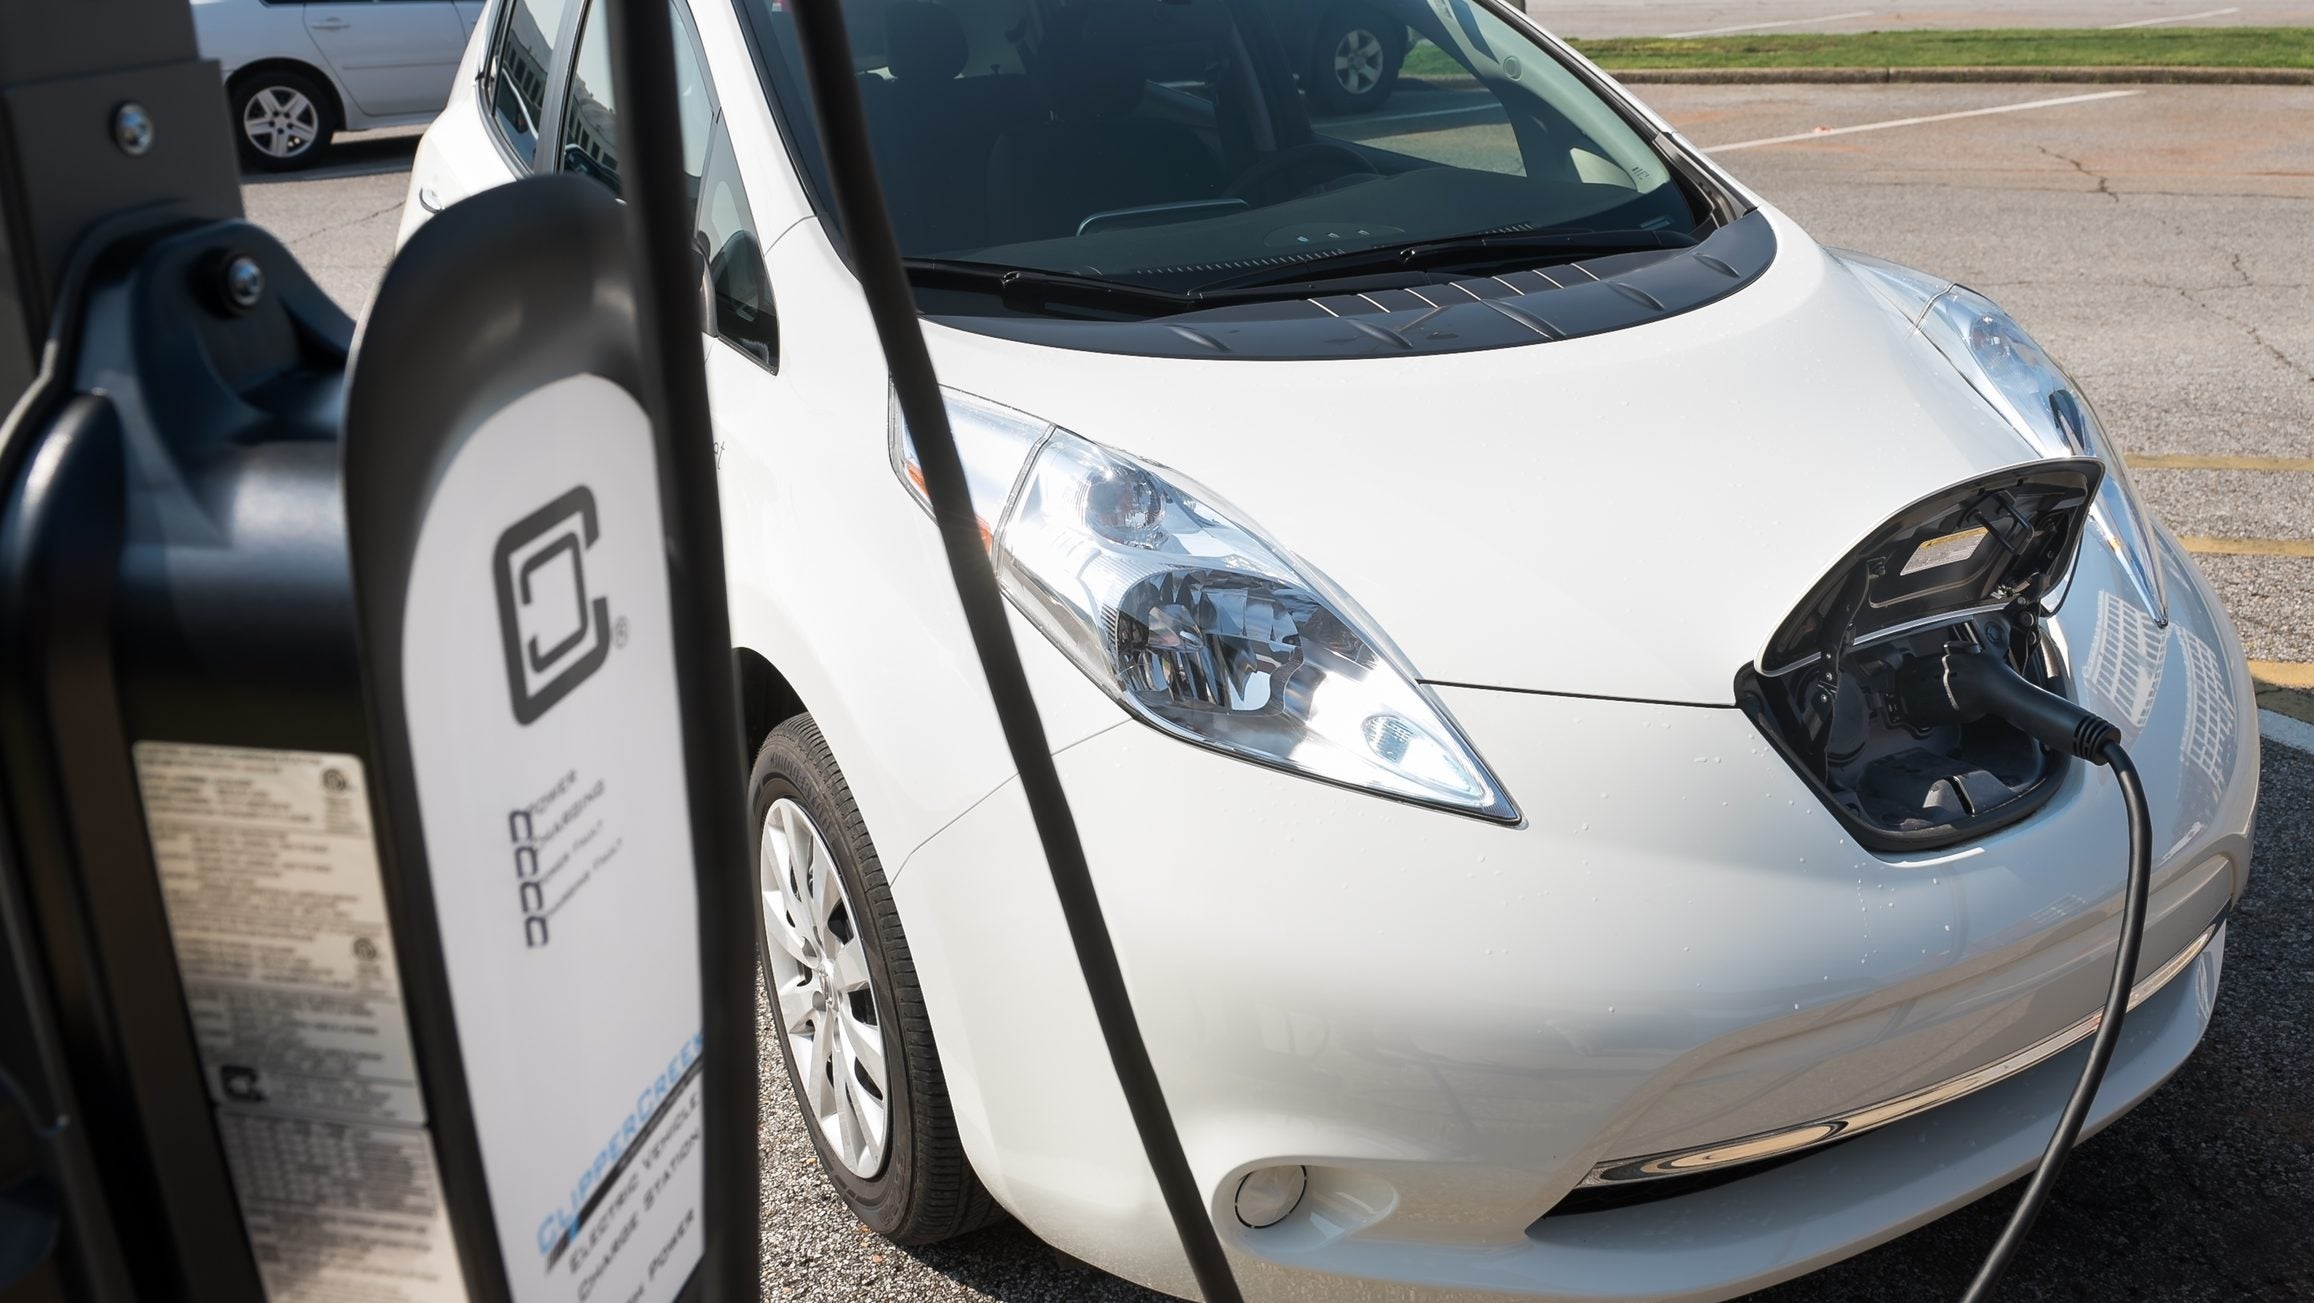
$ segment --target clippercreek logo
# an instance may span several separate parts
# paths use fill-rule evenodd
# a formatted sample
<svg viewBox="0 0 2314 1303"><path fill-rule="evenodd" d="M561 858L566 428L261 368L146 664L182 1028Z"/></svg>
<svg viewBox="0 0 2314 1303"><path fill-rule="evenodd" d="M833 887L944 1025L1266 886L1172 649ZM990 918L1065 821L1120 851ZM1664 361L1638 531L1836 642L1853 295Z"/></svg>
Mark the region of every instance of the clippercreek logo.
<svg viewBox="0 0 2314 1303"><path fill-rule="evenodd" d="M496 546L493 566L512 710L519 725L532 724L603 665L611 650L613 634L607 597L589 594L584 560L600 534L592 490L582 484L505 530Z"/></svg>

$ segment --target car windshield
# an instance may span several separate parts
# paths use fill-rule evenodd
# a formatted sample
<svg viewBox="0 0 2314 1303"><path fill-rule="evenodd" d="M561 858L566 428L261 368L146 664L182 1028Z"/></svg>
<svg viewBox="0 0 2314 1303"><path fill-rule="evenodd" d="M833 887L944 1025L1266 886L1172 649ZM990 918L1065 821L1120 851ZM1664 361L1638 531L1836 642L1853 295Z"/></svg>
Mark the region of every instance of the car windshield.
<svg viewBox="0 0 2314 1303"><path fill-rule="evenodd" d="M1473 261L1529 266L1700 238L1706 209L1636 127L1539 42L1477 0L950 0L842 0L855 49L856 73L900 245L924 287L952 294L994 295L998 272L1024 269L1053 284L1115 286L1121 299L1257 293L1260 285L1308 284L1339 272L1372 275L1385 251L1492 236ZM791 142L824 214L832 211L787 0L745 0Z"/></svg>

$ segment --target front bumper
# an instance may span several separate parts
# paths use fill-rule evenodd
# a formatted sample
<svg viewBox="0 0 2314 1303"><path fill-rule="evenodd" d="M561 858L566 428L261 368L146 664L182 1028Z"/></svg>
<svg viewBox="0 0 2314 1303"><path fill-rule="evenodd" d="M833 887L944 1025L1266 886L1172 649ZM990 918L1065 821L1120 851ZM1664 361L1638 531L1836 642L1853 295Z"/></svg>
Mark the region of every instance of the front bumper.
<svg viewBox="0 0 2314 1303"><path fill-rule="evenodd" d="M1190 1158L1255 1299L1724 1298L1775 1282L1881 1242L1990 1190L2032 1162L2081 1059L2080 1047L1937 1108L1730 1185L1607 1212L1545 1216L1604 1166L1774 1133L1930 1088L2042 1046L2098 1006L2108 977L2126 845L2111 776L2077 765L2047 808L2026 823L1941 855L1897 862L1862 852L1738 711L1447 688L1440 693L1529 816L1516 830L1408 807L1221 758L1124 723L1059 756L1143 1028ZM968 1152L998 1198L1050 1243L1102 1267L1187 1296L1193 1290L1115 1085L1017 788L1007 786L918 850L895 880ZM2231 631L2194 584L2176 583L2172 627L2150 631L2100 599L2096 559L2084 559L2084 584L2057 625L2087 704L2122 723L2155 804L2156 872L2142 974L2202 943L2246 883L2256 768L2255 716ZM2220 937L2133 1015L2091 1125L2117 1117L2183 1062L2207 1021L2223 950ZM1282 1162L1310 1168L1310 1196L1279 1226L1252 1232L1236 1222L1229 1196L1247 1171Z"/></svg>

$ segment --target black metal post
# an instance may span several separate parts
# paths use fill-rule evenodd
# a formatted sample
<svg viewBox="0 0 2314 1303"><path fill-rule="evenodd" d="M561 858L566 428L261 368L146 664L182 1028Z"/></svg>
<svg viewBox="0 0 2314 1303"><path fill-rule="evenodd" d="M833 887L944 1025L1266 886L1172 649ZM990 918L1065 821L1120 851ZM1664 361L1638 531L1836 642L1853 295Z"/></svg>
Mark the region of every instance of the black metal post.
<svg viewBox="0 0 2314 1303"><path fill-rule="evenodd" d="M73 0L69 3L0 3L0 412L30 385L56 309L67 262L94 223L135 211L155 220L234 218L243 212L217 68L198 56L189 7L183 0Z"/></svg>
<svg viewBox="0 0 2314 1303"><path fill-rule="evenodd" d="M0 1245L0 1293L37 1302L126 1303L133 1298L257 1298L258 1285L221 1166L206 1181L169 1183L145 1173L144 1147L218 1151L189 1052L167 1077L150 1071L154 1037L141 1032L133 1054L113 1048L113 1026L162 1000L175 1040L187 1041L183 1002L173 979L126 986L116 972L129 949L166 967L167 941L127 948L93 916L125 910L85 899L99 871L136 873L149 848L94 847L67 816L92 810L135 833L133 787L76 806L37 764L0 767L0 1181L11 1214L45 1200L55 1205L42 1233L63 1237L29 1277L14 1276L32 1228ZM0 559L48 555L21 543L53 531L4 497L8 486L72 449L87 448L72 465L91 502L118 501L119 462L98 460L121 440L101 399L79 398L72 349L83 282L122 280L151 248L211 237L242 209L219 70L198 58L186 0L78 0L46 6L0 1L0 411L15 410L0 431ZM607 0L625 109L619 128L637 199L627 210L646 401L655 424L681 715L697 878L706 1067L703 1231L707 1266L682 1297L732 1303L756 1295L757 1216L752 867L737 800L741 761L715 481L697 318L686 310L693 284L666 0ZM242 227L269 272L267 304L229 328L172 315L179 300L211 292L212 281L167 265L161 298L121 300L111 320L183 338L155 374L167 386L208 376L196 355L216 331L258 329L285 294L312 291L278 247ZM39 622L57 584L0 564L0 757L34 756L56 721L17 705L45 681L12 653L57 642ZM347 322L280 330L267 342L303 346L314 383L297 417L334 424ZM223 695L161 691L138 704L174 712L160 734L198 742L251 740L204 734L256 730L259 745L294 746L272 718L230 726L186 713ZM289 459L327 471L305 517L326 535L336 491L332 430L274 430ZM133 1088L145 1114L156 1091L195 1114L160 1134L114 1100ZM209 437L205 421L139 432L140 455ZM102 658L83 662L90 699L110 700L114 676ZM69 450L57 423L77 402L95 414ZM117 723L84 732L107 759L131 735ZM307 569L329 570L344 538L315 536ZM78 606L102 609L112 590L77 582ZM330 729L361 728L361 711L320 711ZM330 750L366 755L366 743L333 732ZM122 1154L88 1153L91 1131ZM302 699L289 691L275 704L290 714Z"/></svg>
<svg viewBox="0 0 2314 1303"><path fill-rule="evenodd" d="M673 627L696 864L705 1037L704 1104L705 1152L704 1253L700 1296L712 1303L752 1301L760 1290L756 1015L753 982L756 942L753 855L737 798L746 763L732 658L719 497L691 241L694 215L688 201L671 15L667 0L607 0L614 81L619 89L618 144L637 297L636 312L657 439L662 512L668 533ZM708 785L727 778L720 795Z"/></svg>
<svg viewBox="0 0 2314 1303"><path fill-rule="evenodd" d="M0 418L0 491L17 482L35 430L63 412L68 387L46 345L68 313L76 256L99 237L241 215L240 198L217 69L199 58L185 0L78 0L69 4L0 3ZM53 1217L54 1245L20 1237L6 1263L9 1298L125 1301L157 1265L149 1252L133 1259L115 1230L151 1235L153 1226L121 1224L152 1212L149 1192L106 1191L105 1161L92 1147L92 1099L118 1100L115 1083L84 1092L74 1067L105 1035L82 1019L96 966L88 920L60 887L55 841L62 828L47 775L19 774L23 789L0 803L0 1126L8 1156L0 1177L22 1237L38 1237L37 1221ZM9 599L0 615L0 639L12 649L38 636L20 602ZM20 756L41 722L1 707L0 731ZM39 575L0 575L0 590L21 598ZM21 539L0 535L0 548L22 555Z"/></svg>

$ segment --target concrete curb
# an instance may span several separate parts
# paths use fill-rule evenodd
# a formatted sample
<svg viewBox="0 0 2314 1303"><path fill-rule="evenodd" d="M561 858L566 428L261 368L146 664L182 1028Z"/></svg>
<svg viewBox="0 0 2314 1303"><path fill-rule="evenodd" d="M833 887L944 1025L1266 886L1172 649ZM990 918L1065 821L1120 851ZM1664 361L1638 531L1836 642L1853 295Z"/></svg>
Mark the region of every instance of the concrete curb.
<svg viewBox="0 0 2314 1303"><path fill-rule="evenodd" d="M1626 84L1875 84L1900 83L2025 83L2314 85L2314 69L2181 67L2056 66L2050 67L1796 68L1608 69L1611 76Z"/></svg>

